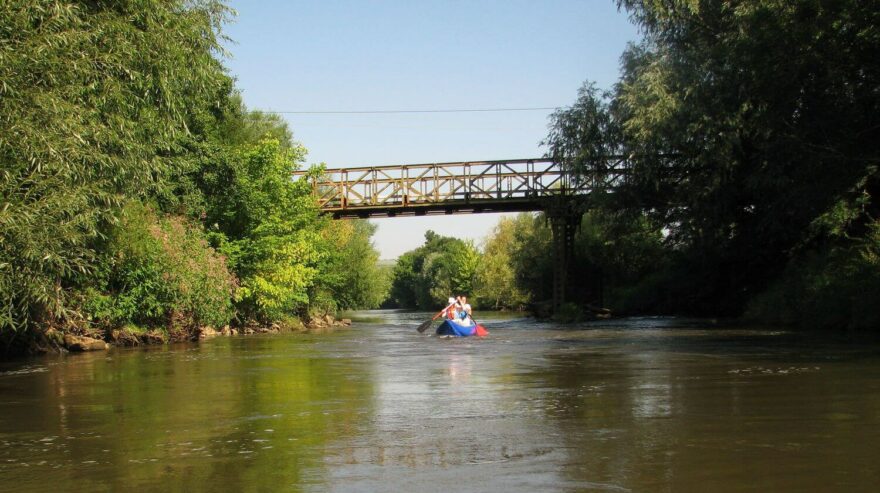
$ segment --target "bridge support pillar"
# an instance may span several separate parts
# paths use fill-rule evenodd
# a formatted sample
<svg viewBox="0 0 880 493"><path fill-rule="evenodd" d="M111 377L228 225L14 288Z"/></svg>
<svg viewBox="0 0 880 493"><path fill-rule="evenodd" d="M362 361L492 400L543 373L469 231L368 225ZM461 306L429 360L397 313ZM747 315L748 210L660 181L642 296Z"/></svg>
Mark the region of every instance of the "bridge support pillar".
<svg viewBox="0 0 880 493"><path fill-rule="evenodd" d="M566 293L572 281L569 275L573 254L573 246L575 233L581 221L582 211L575 202L570 200L555 205L546 211L551 226L553 245L553 310L557 311L566 300Z"/></svg>

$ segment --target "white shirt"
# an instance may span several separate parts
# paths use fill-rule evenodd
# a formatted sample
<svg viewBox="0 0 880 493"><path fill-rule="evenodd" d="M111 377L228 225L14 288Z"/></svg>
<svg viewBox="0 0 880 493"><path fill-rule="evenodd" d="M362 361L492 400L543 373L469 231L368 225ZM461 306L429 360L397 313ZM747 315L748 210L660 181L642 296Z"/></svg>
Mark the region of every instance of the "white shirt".
<svg viewBox="0 0 880 493"><path fill-rule="evenodd" d="M461 311L465 312L467 315L460 320L464 321L467 321L472 310L471 305L466 303L465 304L461 306Z"/></svg>

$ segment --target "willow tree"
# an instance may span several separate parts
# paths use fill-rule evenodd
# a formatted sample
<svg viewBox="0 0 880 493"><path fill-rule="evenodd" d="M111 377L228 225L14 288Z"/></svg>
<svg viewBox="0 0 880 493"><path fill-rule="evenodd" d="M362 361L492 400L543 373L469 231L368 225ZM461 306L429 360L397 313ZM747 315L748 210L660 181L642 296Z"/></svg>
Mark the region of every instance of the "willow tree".
<svg viewBox="0 0 880 493"><path fill-rule="evenodd" d="M210 105L227 77L218 59L221 54L220 28L229 12L221 3L211 0L188 1L161 0L76 2L60 0L8 0L0 6L0 202L0 331L7 332L68 315L67 287L74 278L90 274L96 253L92 245L106 224L114 222L118 207L125 199L149 193L164 170L179 138L187 133L186 118L192 107Z"/></svg>
<svg viewBox="0 0 880 493"><path fill-rule="evenodd" d="M681 291L676 298L691 310L736 313L749 298L773 281L798 249L843 237L866 238L878 214L877 190L880 185L880 30L879 1L698 0L617 0L642 30L643 39L626 50L621 59L622 74L611 95L602 94L587 84L572 109L556 113L548 141L553 155L574 163L577 171L589 171L609 149L620 149L628 159L627 184L614 192L614 209L647 214L654 223L663 225L670 253L678 256L678 278L669 285Z"/></svg>
<svg viewBox="0 0 880 493"><path fill-rule="evenodd" d="M629 155L634 156L634 197L641 197L644 207L663 216L671 234L698 254L692 259L704 274L703 294L728 301L733 310L779 273L793 249L806 242L821 241L828 228L816 222L835 207L849 210L835 226L861 236L877 207L871 190L877 186L880 157L880 40L880 2L848 0L838 2L767 0L676 2L620 0L646 35L643 42L625 52L615 105Z"/></svg>
<svg viewBox="0 0 880 493"><path fill-rule="evenodd" d="M513 258L514 252L517 246L515 235L516 223L514 219L502 217L485 241L483 257L476 270L477 284L476 294L482 305L493 309L508 308L518 309L526 305L530 300L529 294L516 285L516 273ZM540 256L540 252L533 252L535 258Z"/></svg>

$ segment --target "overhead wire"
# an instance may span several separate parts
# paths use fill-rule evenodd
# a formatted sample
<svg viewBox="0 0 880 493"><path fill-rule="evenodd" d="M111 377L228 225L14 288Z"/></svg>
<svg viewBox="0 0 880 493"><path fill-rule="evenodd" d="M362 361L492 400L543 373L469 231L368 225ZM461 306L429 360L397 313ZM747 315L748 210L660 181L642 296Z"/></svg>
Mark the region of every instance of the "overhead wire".
<svg viewBox="0 0 880 493"><path fill-rule="evenodd" d="M263 109L257 110L265 113L284 114L396 114L419 113L458 113L481 112L505 112L528 111L536 111L557 110L563 107L522 107L520 108L471 108L449 109L432 109L410 110L333 110L311 111L306 110L298 111L267 110Z"/></svg>

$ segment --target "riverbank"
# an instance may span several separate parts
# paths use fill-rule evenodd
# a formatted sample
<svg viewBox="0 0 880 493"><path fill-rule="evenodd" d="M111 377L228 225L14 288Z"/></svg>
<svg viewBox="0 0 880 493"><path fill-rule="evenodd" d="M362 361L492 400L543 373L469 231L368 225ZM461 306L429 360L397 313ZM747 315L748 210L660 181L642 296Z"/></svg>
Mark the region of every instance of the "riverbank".
<svg viewBox="0 0 880 493"><path fill-rule="evenodd" d="M112 347L127 347L185 342L191 342L216 337L246 336L260 334L303 333L322 333L331 331L337 328L352 326L352 320L348 318L337 318L330 314L316 315L307 321L296 318L269 324L248 323L242 326L232 326L228 325L218 328L208 325L195 327L143 328L132 325L109 329L98 329L72 326L64 327L51 326L36 329L12 338L7 342L2 359L9 359L28 355L51 354L70 352L84 352L108 350Z"/></svg>

